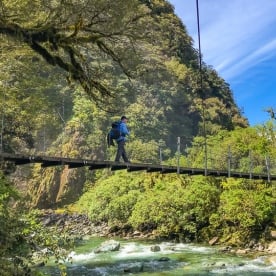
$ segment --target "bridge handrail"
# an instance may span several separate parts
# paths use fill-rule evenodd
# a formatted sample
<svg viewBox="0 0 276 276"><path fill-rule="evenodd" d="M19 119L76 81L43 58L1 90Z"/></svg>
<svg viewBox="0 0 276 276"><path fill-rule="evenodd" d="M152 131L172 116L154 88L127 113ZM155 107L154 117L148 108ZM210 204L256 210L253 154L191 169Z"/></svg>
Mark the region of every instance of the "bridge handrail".
<svg viewBox="0 0 276 276"><path fill-rule="evenodd" d="M115 171L116 170L126 169L130 172L135 171L145 170L147 172L174 173L193 175L205 175L206 171L202 168L194 168L155 164L145 163L122 163L106 160L97 160L81 159L64 157L60 157L36 155L13 154L7 153L0 153L0 160L5 161L10 161L15 163L15 165L21 165L35 163L41 163L41 167L45 167L63 165L67 165L71 168L76 168L80 167L89 166L89 169L92 170L108 168ZM262 173L247 173L243 172L231 171L229 176L229 171L209 169L208 168L207 173L208 176L221 177L228 177L252 179L259 179L271 181L272 180L276 180L276 175L269 175Z"/></svg>

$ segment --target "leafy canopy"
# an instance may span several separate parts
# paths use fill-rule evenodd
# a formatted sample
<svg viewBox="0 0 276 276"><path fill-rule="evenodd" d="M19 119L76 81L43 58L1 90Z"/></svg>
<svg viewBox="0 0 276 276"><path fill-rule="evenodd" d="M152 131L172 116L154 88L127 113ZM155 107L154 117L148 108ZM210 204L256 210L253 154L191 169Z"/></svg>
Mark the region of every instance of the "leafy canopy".
<svg viewBox="0 0 276 276"><path fill-rule="evenodd" d="M112 94L112 90L105 82L101 75L101 68L92 64L96 57L100 55L109 59L123 72L130 77L135 70L135 57L139 56L138 40L147 40L148 19L149 9L136 0L92 0L86 1L82 0L48 1L41 0L35 1L18 1L0 0L0 34L7 38L18 42L22 47L26 46L50 64L61 68L67 72L69 80L77 81L93 99L99 102Z"/></svg>

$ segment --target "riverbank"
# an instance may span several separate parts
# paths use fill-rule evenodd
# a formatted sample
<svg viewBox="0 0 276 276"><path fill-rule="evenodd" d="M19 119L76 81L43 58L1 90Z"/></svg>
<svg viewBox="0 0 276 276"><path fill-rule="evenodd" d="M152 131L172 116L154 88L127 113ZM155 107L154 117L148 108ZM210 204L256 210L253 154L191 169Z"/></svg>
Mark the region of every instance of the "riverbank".
<svg viewBox="0 0 276 276"><path fill-rule="evenodd" d="M86 215L81 214L58 213L53 210L43 210L42 214L40 218L42 224L46 227L50 227L55 228L58 233L65 232L73 239L78 240L88 239L92 237L119 238L127 240L128 239L160 241L160 237L156 236L154 230L148 229L142 232L138 231L134 231L131 227L127 226L121 227L109 227L106 223L96 224L92 223ZM238 247L228 246L220 243L219 238L215 237L209 241L209 245L212 246L216 245L220 246L220 250L225 253L229 252L229 253L253 255L271 255L276 259L276 239L263 243L254 241L242 248Z"/></svg>
<svg viewBox="0 0 276 276"><path fill-rule="evenodd" d="M80 238L91 237L95 236L100 237L112 238L117 237L125 239L134 239L132 238L141 239L155 239L157 238L153 231L150 230L142 232L138 231L133 231L130 226L118 227L111 227L106 223L96 224L90 221L87 215L81 214L57 213L53 210L43 210L40 219L41 223L46 227L51 227L55 228L57 232L64 231L73 237Z"/></svg>

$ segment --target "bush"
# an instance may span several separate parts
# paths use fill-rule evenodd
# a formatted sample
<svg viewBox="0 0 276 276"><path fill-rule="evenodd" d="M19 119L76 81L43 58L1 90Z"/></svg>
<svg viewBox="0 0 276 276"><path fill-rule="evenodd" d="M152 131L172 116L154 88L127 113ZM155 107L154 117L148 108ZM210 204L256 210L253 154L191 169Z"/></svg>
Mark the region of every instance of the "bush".
<svg viewBox="0 0 276 276"><path fill-rule="evenodd" d="M141 195L134 207L134 209L129 221L135 228L146 223L156 225L158 233L164 236L177 235L183 235L191 239L198 238L198 231L209 224L209 217L214 211L215 213L219 200L219 191L212 180L210 179L206 181L203 177L184 178L176 176L167 176L157 181L152 189Z"/></svg>
<svg viewBox="0 0 276 276"><path fill-rule="evenodd" d="M118 172L106 179L98 181L94 187L79 200L78 206L81 211L87 213L94 222L107 222L111 225L118 224L129 224L133 227L140 230L157 228L157 235L167 236L176 235L186 235L193 239L197 237L198 232L201 228L209 225L209 218L212 213L216 211L219 201L219 190L216 183L213 179L206 180L202 177L185 178L184 176L155 174Z"/></svg>
<svg viewBox="0 0 276 276"><path fill-rule="evenodd" d="M275 211L272 204L272 190L262 183L254 182L249 182L248 180L232 179L226 179L222 184L223 190L220 199L220 205L217 213L213 214L210 220L211 224L217 229L221 229L222 238L234 244L243 244L253 238L259 238L263 234L265 229L273 220L273 215Z"/></svg>
<svg viewBox="0 0 276 276"><path fill-rule="evenodd" d="M76 205L80 212L86 213L92 221L97 222L107 222L107 221L111 224L122 223L126 223L127 220L131 213L132 209L135 204L140 193L143 188L141 184L141 179L134 173L129 174L125 172L115 172L112 176L103 179L99 179L91 189L86 193L82 196Z"/></svg>

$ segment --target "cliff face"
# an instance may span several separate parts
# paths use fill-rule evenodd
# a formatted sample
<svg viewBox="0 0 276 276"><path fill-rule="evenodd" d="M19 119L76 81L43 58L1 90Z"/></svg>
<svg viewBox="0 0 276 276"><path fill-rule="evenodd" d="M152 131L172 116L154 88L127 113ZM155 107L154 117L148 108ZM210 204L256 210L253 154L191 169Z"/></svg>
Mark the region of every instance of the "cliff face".
<svg viewBox="0 0 276 276"><path fill-rule="evenodd" d="M29 187L28 189L31 194L33 201L32 206L43 209L46 208L53 208L55 207L69 204L77 200L82 193L83 188L85 181L85 173L83 168L75 169L70 169L66 166L67 167L57 167L44 169L40 169L41 178L33 179L29 183Z"/></svg>

